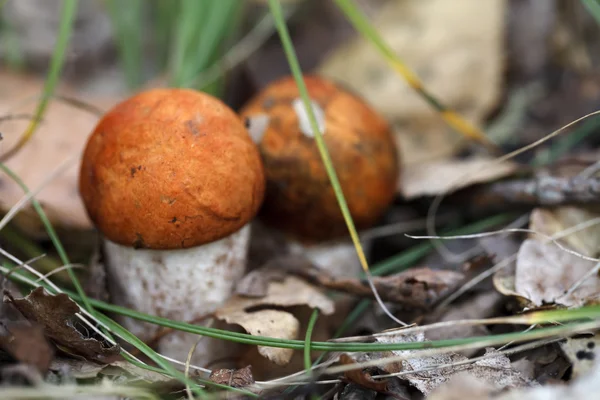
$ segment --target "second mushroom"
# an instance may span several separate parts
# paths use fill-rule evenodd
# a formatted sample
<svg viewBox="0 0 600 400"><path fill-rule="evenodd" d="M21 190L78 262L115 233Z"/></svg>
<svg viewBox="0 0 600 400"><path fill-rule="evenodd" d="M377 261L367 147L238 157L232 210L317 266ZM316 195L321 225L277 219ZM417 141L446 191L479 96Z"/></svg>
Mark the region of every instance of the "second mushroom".
<svg viewBox="0 0 600 400"><path fill-rule="evenodd" d="M287 250L305 255L317 265L338 276L356 275L361 269L354 249L347 237L347 228L324 166L295 80L290 76L271 83L242 109L241 114L259 148L264 165L267 182L265 200L259 216L273 236L278 230L286 235ZM367 229L376 223L393 201L399 176L399 160L393 135L388 123L361 98L328 79L310 75L304 77L319 127L330 154L351 214L358 229Z"/></svg>

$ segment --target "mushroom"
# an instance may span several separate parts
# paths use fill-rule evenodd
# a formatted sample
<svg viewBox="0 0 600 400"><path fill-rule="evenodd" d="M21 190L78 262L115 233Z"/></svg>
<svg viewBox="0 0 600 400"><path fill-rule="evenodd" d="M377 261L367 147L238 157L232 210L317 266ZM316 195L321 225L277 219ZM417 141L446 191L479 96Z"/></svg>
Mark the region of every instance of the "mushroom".
<svg viewBox="0 0 600 400"><path fill-rule="evenodd" d="M191 322L209 314L228 299L236 282L245 273L250 232L249 222L256 214L263 200L265 185L264 171L259 153L238 115L219 100L207 94L187 89L152 89L135 95L118 104L103 116L89 138L84 151L80 170L79 189L89 217L102 234L109 293L114 303L146 313L181 321ZM199 336L178 332L164 337L158 344L159 351L168 356L184 361ZM193 362L204 363L220 356L216 342L204 337L196 349ZM125 327L145 341L157 332L157 327L130 319L120 319Z"/></svg>
<svg viewBox="0 0 600 400"><path fill-rule="evenodd" d="M267 184L264 203L260 213L261 221L270 228L286 233L288 240L288 250L294 253L302 253L318 265L339 276L355 275L361 270L353 245L347 237L347 228L321 158L294 77L288 76L270 84L244 106L240 113L259 148L265 169ZM394 199L399 175L399 160L392 132L387 122L358 96L330 80L316 76L305 76L304 80L311 98L311 104L357 229L367 229L377 222Z"/></svg>

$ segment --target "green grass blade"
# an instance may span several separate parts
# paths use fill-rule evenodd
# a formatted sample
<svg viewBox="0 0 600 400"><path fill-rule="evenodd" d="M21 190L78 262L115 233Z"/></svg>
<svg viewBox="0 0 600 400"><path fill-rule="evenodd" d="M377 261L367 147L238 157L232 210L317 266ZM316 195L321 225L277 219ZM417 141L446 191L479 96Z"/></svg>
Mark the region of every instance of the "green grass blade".
<svg viewBox="0 0 600 400"><path fill-rule="evenodd" d="M64 248L57 234L43 209L34 196L31 200L32 205L39 216L61 260L64 265L69 265L71 264ZM67 272L85 308L90 314L95 315L95 311L91 305L79 281L72 268L68 268ZM30 190L20 178L9 168L3 163L0 163L0 169L6 173L24 192L25 194L29 194Z"/></svg>
<svg viewBox="0 0 600 400"><path fill-rule="evenodd" d="M304 352L304 364L307 374L311 375L310 374L311 369L312 365L311 360L311 340L313 331L317 320L319 315L319 309L314 309L309 320L305 337L304 345L305 343Z"/></svg>
<svg viewBox="0 0 600 400"><path fill-rule="evenodd" d="M169 59L169 74L170 78L169 85L176 87L181 87L184 82L183 72L188 55L190 44L200 31L199 27L203 25L205 20L210 3L208 0L181 0L178 4L177 22L174 27L173 43L171 44L172 50Z"/></svg>
<svg viewBox="0 0 600 400"><path fill-rule="evenodd" d="M321 132L320 131L311 104L309 94L303 79L303 75L286 25L281 6L278 0L269 0L269 4L271 12L275 20L276 25L286 56L290 68L298 87L303 103L309 117L311 128L315 134L314 137L329 179L336 196L337 200L356 250L359 260L364 271L368 272L369 267L353 221L339 181Z"/></svg>
<svg viewBox="0 0 600 400"><path fill-rule="evenodd" d="M359 33L366 38L379 50L390 66L402 76L409 86L413 88L428 104L438 111L440 115L450 127L469 139L477 141L494 153L498 153L500 149L479 129L440 102L434 95L427 90L413 71L407 67L403 61L398 57L387 43L383 39L372 25L352 0L333 0Z"/></svg>
<svg viewBox="0 0 600 400"><path fill-rule="evenodd" d="M142 53L143 45L142 41L144 0L128 0L125 6L121 0L107 0L106 5L113 24L113 30L115 34L117 46L124 69L127 82L130 88L135 89L141 84L142 70Z"/></svg>
<svg viewBox="0 0 600 400"><path fill-rule="evenodd" d="M600 24L600 1L596 0L581 0L581 1L590 14L594 17L598 24Z"/></svg>
<svg viewBox="0 0 600 400"><path fill-rule="evenodd" d="M397 273L407 269L430 252L435 247L429 242L424 242L394 256L386 260L373 265L371 270L373 275L387 275L391 273ZM456 235L469 234L481 232L501 224L514 220L514 215L510 213L496 215L452 231L445 232L441 235Z"/></svg>
<svg viewBox="0 0 600 400"><path fill-rule="evenodd" d="M42 97L36 109L34 118L31 121L26 130L16 145L5 153L0 158L0 162L4 162L18 152L28 141L33 135L38 125L42 118L59 80L63 65L72 30L73 23L75 18L78 4L77 0L64 0L62 8L60 25L57 40L50 64L43 91Z"/></svg>
<svg viewBox="0 0 600 400"><path fill-rule="evenodd" d="M205 391L200 388L197 384L193 382L182 373L175 368L174 368L172 364L161 357L142 341L134 335L117 323L109 318L101 314L96 315L96 316L100 322L109 327L110 331L121 337L129 343L133 345L149 358L172 376L187 384L191 387L195 394L202 397L206 396ZM133 360L125 355L126 359L131 362Z"/></svg>
<svg viewBox="0 0 600 400"><path fill-rule="evenodd" d="M217 51L224 38L230 30L234 24L230 23L237 13L239 8L242 3L237 0L221 0L212 4L207 24L203 27L202 32L193 51L195 55L192 62L188 62L188 67L183 75L184 82L193 82L199 72L203 71L212 64L216 57Z"/></svg>

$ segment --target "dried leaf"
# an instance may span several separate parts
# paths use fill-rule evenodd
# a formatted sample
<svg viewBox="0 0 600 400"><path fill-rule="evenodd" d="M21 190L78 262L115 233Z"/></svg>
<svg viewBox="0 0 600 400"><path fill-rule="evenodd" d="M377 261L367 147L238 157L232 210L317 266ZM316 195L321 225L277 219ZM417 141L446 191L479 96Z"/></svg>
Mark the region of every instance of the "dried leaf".
<svg viewBox="0 0 600 400"><path fill-rule="evenodd" d="M573 365L572 374L572 378L578 378L583 376L590 372L595 365L599 364L598 361L600 358L600 338L593 336L595 337L583 338L569 338L564 342L559 344L563 351Z"/></svg>
<svg viewBox="0 0 600 400"><path fill-rule="evenodd" d="M267 295L269 284L272 281L282 282L285 276L285 271L272 268L262 268L251 271L247 274L236 284L235 291L237 294L248 297L263 297Z"/></svg>
<svg viewBox="0 0 600 400"><path fill-rule="evenodd" d="M383 5L372 20L383 39L422 80L425 86L450 108L458 111L475 124L480 123L495 105L501 94L504 25L505 0L465 0L458 2L448 2L444 0L424 1L390 1ZM332 52L317 72L341 81L362 95L392 123L397 133L402 160L405 165L426 162L453 154L462 140L457 133L451 131L431 106L400 77L368 39L361 36Z"/></svg>
<svg viewBox="0 0 600 400"><path fill-rule="evenodd" d="M19 362L33 366L41 373L45 373L49 368L51 362L54 356L54 351L45 337L41 326L22 323L10 323L5 325L7 334L0 336L0 346Z"/></svg>
<svg viewBox="0 0 600 400"><path fill-rule="evenodd" d="M253 368L249 365L240 369L220 369L212 371L209 377L210 380L215 383L229 386L239 388L253 384L255 382L251 370Z"/></svg>
<svg viewBox="0 0 600 400"><path fill-rule="evenodd" d="M344 374L345 379L350 382L355 383L366 388L374 390L378 392L385 393L387 392L387 380L374 380L371 373L365 369L353 369L355 370L346 371ZM357 364L351 357L346 354L341 354L339 360L340 364L344 365Z"/></svg>
<svg viewBox="0 0 600 400"><path fill-rule="evenodd" d="M464 278L462 273L446 270L435 270L425 267L408 270L398 274L381 277L374 277L373 282L382 300L401 304L409 307L426 309L430 307L434 302L461 283ZM309 261L296 256L282 257L273 260L273 264L264 268L275 268L279 271L284 270L325 288L365 297L373 297L373 293L367 281L353 278L340 278L333 276L326 271L313 265Z"/></svg>
<svg viewBox="0 0 600 400"><path fill-rule="evenodd" d="M530 229L550 236L554 236L558 233L582 224L592 219L600 217L600 213L591 211L583 208L570 206L565 206L551 209L536 208L532 211L530 219ZM591 257L596 257L600 252L600 224L596 224L568 235L561 240L574 250Z"/></svg>
<svg viewBox="0 0 600 400"><path fill-rule="evenodd" d="M582 259L561 249L554 244L527 238L522 245L517 256L517 262L515 276L515 293L527 299L537 306L554 303L569 306L578 306L588 303L597 302L600 297L600 279L595 275L588 278L572 293L568 294L570 288L595 266L595 262Z"/></svg>
<svg viewBox="0 0 600 400"><path fill-rule="evenodd" d="M31 188L36 188L47 178L48 174L68 159L73 159L72 165L43 189L36 197L44 208L52 222L69 229L90 229L91 225L79 196L78 189L78 165L76 156L81 153L88 137L98 120L98 116L52 98L37 131L25 147L5 163ZM13 115L33 115L43 89L44 81L37 77L17 74L0 70L0 116ZM0 126L3 136L3 151L13 147L26 129L30 121L25 118L2 121ZM22 189L7 176L0 176L0 183L2 187L0 194L0 208L6 210L12 206L24 195ZM42 234L44 230L33 209L30 207L23 210L17 221L32 234ZM112 98L94 98L86 95L85 101L101 109L107 109L117 101ZM83 97L81 93L65 85L60 85L56 93L69 97Z"/></svg>
<svg viewBox="0 0 600 400"><path fill-rule="evenodd" d="M42 287L38 287L23 299L16 299L5 293L7 300L13 304L29 321L40 324L44 330L44 334L53 341L62 349L72 354L103 363L109 363L120 358L120 347L116 345L111 345L89 337L85 337L74 325L79 323L74 315L79 312L79 307L66 294L50 295Z"/></svg>
<svg viewBox="0 0 600 400"><path fill-rule="evenodd" d="M432 196L449 193L470 186L481 183L489 182L512 175L517 172L518 164L510 162L495 163L495 159L485 156L475 156L468 159L448 159L413 165L408 165L404 168L402 177L399 181L399 193L406 199L411 199L423 196Z"/></svg>
<svg viewBox="0 0 600 400"><path fill-rule="evenodd" d="M471 364L451 366L424 372L406 375L406 379L420 391L426 395L447 381L454 375L465 371L481 380L488 382L498 389L520 387L535 384L524 377L512 367L509 359L492 348L487 348L486 354L498 354ZM401 362L403 371L419 370L440 365L460 363L468 359L464 356L454 353L445 353L428 357L407 359ZM423 333L411 334L404 335L400 333L395 335L377 337L377 341L384 343L422 342L426 339ZM404 351L392 351L396 355L405 355L414 354L416 350L408 350Z"/></svg>
<svg viewBox="0 0 600 400"><path fill-rule="evenodd" d="M215 311L215 317L228 323L242 326L248 333L255 335L286 339L296 339L298 334L300 323L292 314L284 311L269 309L269 306L282 307L287 307L304 305L314 308L318 308L325 316L334 313L334 304L332 300L311 285L300 279L289 275L282 282L270 281L266 296L259 298L254 298L237 295L231 297L222 307ZM279 365L286 365L290 361L294 350L258 346L259 353L270 360Z"/></svg>

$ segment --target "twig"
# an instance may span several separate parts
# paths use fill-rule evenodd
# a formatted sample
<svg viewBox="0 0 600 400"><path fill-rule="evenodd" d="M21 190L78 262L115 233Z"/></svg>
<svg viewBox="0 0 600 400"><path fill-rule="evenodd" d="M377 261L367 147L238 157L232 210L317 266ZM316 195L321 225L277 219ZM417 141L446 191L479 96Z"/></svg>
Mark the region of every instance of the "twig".
<svg viewBox="0 0 600 400"><path fill-rule="evenodd" d="M538 206L581 205L597 204L600 200L600 177L583 177L577 176L568 178L548 176L542 176L528 179L501 181L482 186L469 192L469 195L476 206L485 208L494 207L500 207L504 208L511 205Z"/></svg>

